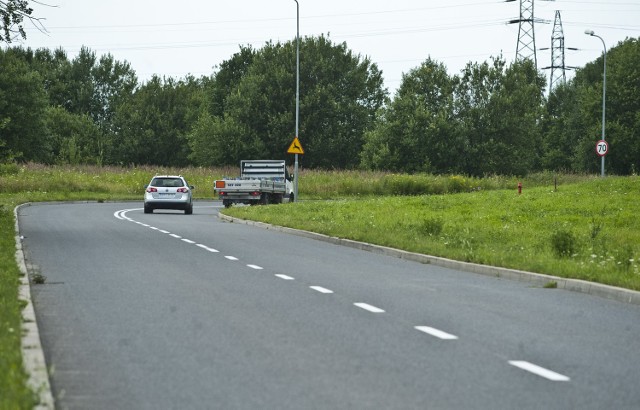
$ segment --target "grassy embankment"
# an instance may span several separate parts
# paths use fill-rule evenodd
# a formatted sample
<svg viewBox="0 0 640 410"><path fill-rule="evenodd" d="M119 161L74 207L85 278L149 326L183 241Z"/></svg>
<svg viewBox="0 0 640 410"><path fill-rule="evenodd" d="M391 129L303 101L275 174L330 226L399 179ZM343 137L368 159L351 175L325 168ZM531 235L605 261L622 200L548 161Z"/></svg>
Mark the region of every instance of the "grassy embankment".
<svg viewBox="0 0 640 410"><path fill-rule="evenodd" d="M517 179L500 177L473 179L457 176L413 176L351 171L340 172L302 171L300 181L301 199L333 199L328 202L312 201L262 207L241 207L224 210L229 214L399 248L457 259L584 279L640 290L640 276L637 256L640 251L640 192L638 177L600 179L586 176L560 176L557 192L554 188L554 175L541 174L522 179L524 190L522 195L516 195ZM212 182L223 175L236 175L236 168L218 169L193 168L189 169L62 167L0 165L0 354L0 408L32 408L36 399L26 387L20 348L21 303L17 299L19 271L15 262L13 208L23 202L84 200L141 200L143 187L154 173L182 173L196 187L195 198L212 198Z"/></svg>
<svg viewBox="0 0 640 410"><path fill-rule="evenodd" d="M597 282L640 291L640 217L640 177L571 177L571 183L559 185L556 191L552 176L539 175L530 180L523 180L524 188L522 195L516 194L517 181L501 178L476 180L459 177L427 177L387 176L366 194L375 194L377 189L391 193L404 185L406 190L428 192L432 195L366 197L358 200L315 201L301 202L282 210L277 206L232 208L224 211L228 215L280 225L447 258ZM332 181L325 181L327 186L356 184L360 181L340 181L337 173ZM301 182L301 191L305 193L305 184ZM441 195L451 191L460 193Z"/></svg>

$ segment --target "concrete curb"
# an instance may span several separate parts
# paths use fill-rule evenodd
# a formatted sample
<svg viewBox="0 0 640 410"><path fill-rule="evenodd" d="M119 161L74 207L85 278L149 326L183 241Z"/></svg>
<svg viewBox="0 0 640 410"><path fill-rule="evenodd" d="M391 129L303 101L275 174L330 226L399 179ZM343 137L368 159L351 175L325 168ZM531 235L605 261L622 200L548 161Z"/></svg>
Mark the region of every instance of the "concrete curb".
<svg viewBox="0 0 640 410"><path fill-rule="evenodd" d="M16 261L21 272L19 290L19 299L25 301L26 305L22 312L22 338L21 345L23 360L23 365L28 377L27 386L39 397L39 403L33 408L41 410L51 410L55 407L46 364L31 296L30 287L30 282L23 250L21 237L19 232L18 217L18 212L19 208L31 205L27 203L18 206L14 208L16 253L15 254Z"/></svg>
<svg viewBox="0 0 640 410"><path fill-rule="evenodd" d="M219 218L228 222L246 224L318 240L334 244L422 263L470 272L488 276L530 283L531 285L543 287L551 282L557 283L557 288L591 295L636 305L640 305L640 292L597 283L511 269L458 261L439 257L410 252L372 244L334 237L307 231L272 225L260 222L239 219L218 213Z"/></svg>

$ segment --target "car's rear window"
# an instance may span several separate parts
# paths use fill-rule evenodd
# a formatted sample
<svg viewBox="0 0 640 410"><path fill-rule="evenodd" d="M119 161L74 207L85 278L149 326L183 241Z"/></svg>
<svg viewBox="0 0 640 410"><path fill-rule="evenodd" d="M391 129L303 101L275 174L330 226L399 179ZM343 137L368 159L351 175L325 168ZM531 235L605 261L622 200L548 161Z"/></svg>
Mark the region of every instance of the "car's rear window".
<svg viewBox="0 0 640 410"><path fill-rule="evenodd" d="M185 186L180 178L154 178L151 183L152 186L157 187L180 187Z"/></svg>

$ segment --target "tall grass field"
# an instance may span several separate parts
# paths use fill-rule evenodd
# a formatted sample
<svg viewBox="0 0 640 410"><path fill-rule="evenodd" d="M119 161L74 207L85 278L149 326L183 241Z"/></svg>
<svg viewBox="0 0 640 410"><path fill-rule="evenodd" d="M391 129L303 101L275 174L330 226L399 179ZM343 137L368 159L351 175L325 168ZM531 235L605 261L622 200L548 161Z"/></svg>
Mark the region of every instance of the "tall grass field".
<svg viewBox="0 0 640 410"><path fill-rule="evenodd" d="M292 204L233 207L222 211L230 215L443 257L586 280L640 290L640 177L600 177L581 175L536 174L525 178L501 177L471 178L463 176L403 175L380 172L301 170L299 176L300 201ZM97 201L135 200L142 204L144 187L154 174L182 174L195 188L195 199L214 199L213 180L238 174L238 168L194 168L180 169L145 167L128 168L43 166L35 164L0 164L0 345L0 409L29 409L37 403L37 397L27 388L20 347L21 303L18 299L19 271L15 261L14 207L24 202L86 200ZM522 194L517 193L518 181L523 185Z"/></svg>

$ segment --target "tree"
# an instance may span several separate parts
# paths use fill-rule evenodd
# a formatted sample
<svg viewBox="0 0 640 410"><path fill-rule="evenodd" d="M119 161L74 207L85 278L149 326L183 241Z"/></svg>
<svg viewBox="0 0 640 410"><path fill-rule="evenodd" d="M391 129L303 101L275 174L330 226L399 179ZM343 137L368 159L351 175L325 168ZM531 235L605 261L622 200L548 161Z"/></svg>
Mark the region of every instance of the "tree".
<svg viewBox="0 0 640 410"><path fill-rule="evenodd" d="M103 138L96 137L102 132L88 115L84 114L74 114L69 112L60 106L49 106L46 113L47 127L50 133L52 140L52 154L54 161L63 164L91 164L102 165L104 157L104 148L100 143Z"/></svg>
<svg viewBox="0 0 640 410"><path fill-rule="evenodd" d="M455 172L459 170L459 158L455 157L462 151L453 126L453 92L455 80L449 76L445 66L429 58L417 68L404 75L399 89L393 101L388 108L382 110L382 120L376 128L366 134L366 141L362 154L362 165L367 168L380 169L409 172Z"/></svg>
<svg viewBox="0 0 640 410"><path fill-rule="evenodd" d="M339 168L358 166L358 155L362 147L364 132L373 126L376 112L384 100L381 72L368 59L353 55L344 44L336 45L323 36L318 38L307 38L302 41L300 55L300 137L306 152L304 159L306 165L312 167ZM216 112L213 118L202 117L203 125L196 127L190 137L194 158L202 158L196 152L204 146L213 157L222 159L224 164L235 164L241 159L248 159L237 155L250 155L261 158L282 158L293 137L295 120L296 58L295 43L269 43L253 55L236 55L238 61L250 64L234 72L233 81L239 80L236 86L226 87L219 72L215 79L215 87L228 90L222 113ZM218 134L202 135L204 129ZM227 147L237 147L236 152Z"/></svg>
<svg viewBox="0 0 640 410"><path fill-rule="evenodd" d="M491 128L492 118L489 114L492 98L498 92L502 79L504 68L506 64L502 57L492 58L491 62L475 63L468 63L462 71L455 88L455 105L454 109L458 132L464 138L462 162L462 168L464 173L472 175L483 175L495 169L494 157L491 153L493 145L493 136L490 130Z"/></svg>
<svg viewBox="0 0 640 410"><path fill-rule="evenodd" d="M94 140L91 145L96 147L100 157L96 160L100 163L111 163L113 159L109 155L114 144L115 132L113 121L118 106L129 100L137 84L137 78L129 63L116 61L109 53L98 58L95 53L86 47L82 47L78 55L71 61L65 61L66 56L63 51L58 50L53 54L41 52L36 54L34 58L34 64L44 75L51 102L55 106L61 106L70 113L79 116L89 116L101 132L94 134Z"/></svg>
<svg viewBox="0 0 640 410"><path fill-rule="evenodd" d="M0 38L0 42L11 43L15 38L20 37L26 40L26 34L23 27L23 22L25 19L30 20L37 28L42 28L42 26L39 19L32 16L33 9L29 5L29 1L23 0L8 0L4 1L0 1L0 19L1 25Z"/></svg>
<svg viewBox="0 0 640 410"><path fill-rule="evenodd" d="M502 57L492 58L492 63L469 63L463 71L456 89L456 118L459 122L459 134L465 137L465 173L480 176L487 174L503 174L524 175L539 166L541 136L538 124L542 118L543 94L545 80L536 70L532 62L527 60L514 62L508 67Z"/></svg>
<svg viewBox="0 0 640 410"><path fill-rule="evenodd" d="M576 71L575 78L564 87L554 91L549 98L546 109L547 113L544 130L545 146L544 165L553 169L570 157L571 170L578 172L600 172L600 159L594 152L595 143L601 136L603 69L603 56ZM606 128L606 138L610 146L605 163L608 172L622 175L636 173L640 167L640 141L637 137L640 133L640 76L637 68L640 64L640 39L627 39L609 50L607 57Z"/></svg>
<svg viewBox="0 0 640 410"><path fill-rule="evenodd" d="M581 133L580 119L580 107L577 100L578 90L572 83L566 83L553 89L548 98L545 108L545 116L542 124L543 140L543 151L541 160L542 168L548 170L569 172L573 170L573 164L576 153L576 143Z"/></svg>
<svg viewBox="0 0 640 410"><path fill-rule="evenodd" d="M12 50L0 50L0 161L12 160L44 162L51 162L51 143L45 121L45 111L48 104L47 96L42 84L42 80L38 73L31 70L21 57Z"/></svg>
<svg viewBox="0 0 640 410"><path fill-rule="evenodd" d="M493 139L492 146L488 148L489 155L495 165L489 172L494 173L512 175L524 175L539 168L540 150L542 138L539 125L542 118L543 98L545 79L537 71L531 60L515 61L506 69L500 86L491 100L488 114L491 119L490 129Z"/></svg>
<svg viewBox="0 0 640 410"><path fill-rule="evenodd" d="M116 137L111 158L113 163L134 164L146 164L170 166L186 166L189 162L190 148L186 137L195 122L197 115L203 111L203 80L197 80L192 77L177 81L171 78L163 80L154 75L149 81L138 88L133 96L118 106L114 123Z"/></svg>
<svg viewBox="0 0 640 410"><path fill-rule="evenodd" d="M621 42L611 50L607 57L607 107L606 132L611 148L610 155L607 153L607 167L615 174L625 175L638 172L640 168L640 109L640 61L640 38L630 38ZM592 141L592 149L596 141Z"/></svg>
<svg viewBox="0 0 640 410"><path fill-rule="evenodd" d="M250 46L240 46L240 51L236 53L228 60L223 61L218 70L214 75L214 79L211 85L209 104L209 111L211 115L222 117L225 111L227 97L232 94L233 90L237 88L241 80L248 71L256 55L256 51Z"/></svg>

